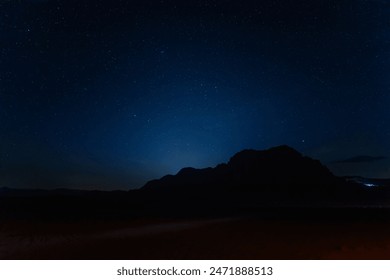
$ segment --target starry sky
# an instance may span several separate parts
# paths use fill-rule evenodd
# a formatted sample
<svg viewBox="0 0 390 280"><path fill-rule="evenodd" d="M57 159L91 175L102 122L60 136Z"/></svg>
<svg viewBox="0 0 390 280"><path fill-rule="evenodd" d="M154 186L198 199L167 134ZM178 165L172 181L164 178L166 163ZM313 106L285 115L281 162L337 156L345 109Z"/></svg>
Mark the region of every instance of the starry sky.
<svg viewBox="0 0 390 280"><path fill-rule="evenodd" d="M130 189L140 187L148 180L177 172L182 166L207 167L226 161L235 153L246 148L263 149L282 144L290 145L305 154L319 159L338 175L357 175L373 177L390 177L390 72L390 1L381 0L255 1L167 0L155 1L89 0L0 0L0 186L34 188Z"/></svg>

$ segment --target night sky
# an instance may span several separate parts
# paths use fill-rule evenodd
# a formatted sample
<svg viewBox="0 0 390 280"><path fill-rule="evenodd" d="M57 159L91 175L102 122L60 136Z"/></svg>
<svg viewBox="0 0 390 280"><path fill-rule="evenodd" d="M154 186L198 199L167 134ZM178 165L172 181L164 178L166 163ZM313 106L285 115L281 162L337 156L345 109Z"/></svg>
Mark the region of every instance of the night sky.
<svg viewBox="0 0 390 280"><path fill-rule="evenodd" d="M319 159L338 175L359 175L373 177L390 177L390 74L390 1L381 0L327 1L216 1L202 0L162 1L0 0L0 186L31 188L51 188L64 187L94 189L125 189L141 187L148 180L177 172L182 166L206 167L227 161L235 153L246 148L263 149L282 144L290 145L305 154Z"/></svg>

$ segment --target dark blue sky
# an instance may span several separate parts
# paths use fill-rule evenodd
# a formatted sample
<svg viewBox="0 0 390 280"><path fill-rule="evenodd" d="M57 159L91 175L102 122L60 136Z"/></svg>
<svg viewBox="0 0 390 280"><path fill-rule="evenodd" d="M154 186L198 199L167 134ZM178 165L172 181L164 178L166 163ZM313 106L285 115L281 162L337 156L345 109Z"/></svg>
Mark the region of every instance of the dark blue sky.
<svg viewBox="0 0 390 280"><path fill-rule="evenodd" d="M390 156L390 1L199 1L95 1L71 0L1 1L0 5L0 186L21 187L64 187L110 189L140 187L149 179L176 172L184 166L205 167L227 161L233 154L244 148L263 149L282 144L288 144L307 155L320 159L339 175L353 174L375 177L390 177L390 161L386 159L363 162L330 163L362 155L381 157Z"/></svg>

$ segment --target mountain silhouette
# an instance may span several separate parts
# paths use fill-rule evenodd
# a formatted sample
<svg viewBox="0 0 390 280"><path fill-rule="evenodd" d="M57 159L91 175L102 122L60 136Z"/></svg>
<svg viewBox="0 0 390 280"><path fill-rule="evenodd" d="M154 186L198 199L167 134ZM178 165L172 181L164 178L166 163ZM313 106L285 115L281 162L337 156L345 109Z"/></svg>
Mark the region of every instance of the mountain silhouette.
<svg viewBox="0 0 390 280"><path fill-rule="evenodd" d="M270 199L287 200L291 199L306 200L313 198L324 199L346 194L350 194L358 189L356 185L346 182L345 179L334 176L320 161L304 156L293 148L284 145L264 150L244 150L232 156L227 164L221 164L213 168L196 169L192 168L184 168L175 175L168 175L156 180L149 181L141 190L175 194L196 194L253 193L262 194L264 199Z"/></svg>

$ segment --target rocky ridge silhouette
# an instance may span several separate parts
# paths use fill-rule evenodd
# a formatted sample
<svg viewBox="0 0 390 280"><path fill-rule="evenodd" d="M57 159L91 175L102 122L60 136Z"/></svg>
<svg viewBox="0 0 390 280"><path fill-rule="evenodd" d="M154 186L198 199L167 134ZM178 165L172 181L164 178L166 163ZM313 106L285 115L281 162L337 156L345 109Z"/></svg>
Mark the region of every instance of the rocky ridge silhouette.
<svg viewBox="0 0 390 280"><path fill-rule="evenodd" d="M284 145L264 150L244 150L234 155L228 162L212 168L197 169L193 168L184 168L175 175L168 175L156 180L149 181L141 190L148 191L189 195L193 194L255 193L261 194L270 199L279 199L283 200L294 199L327 199L338 196L349 195L361 190L358 186L332 174L326 166L322 165L320 161L305 156L289 146Z"/></svg>

